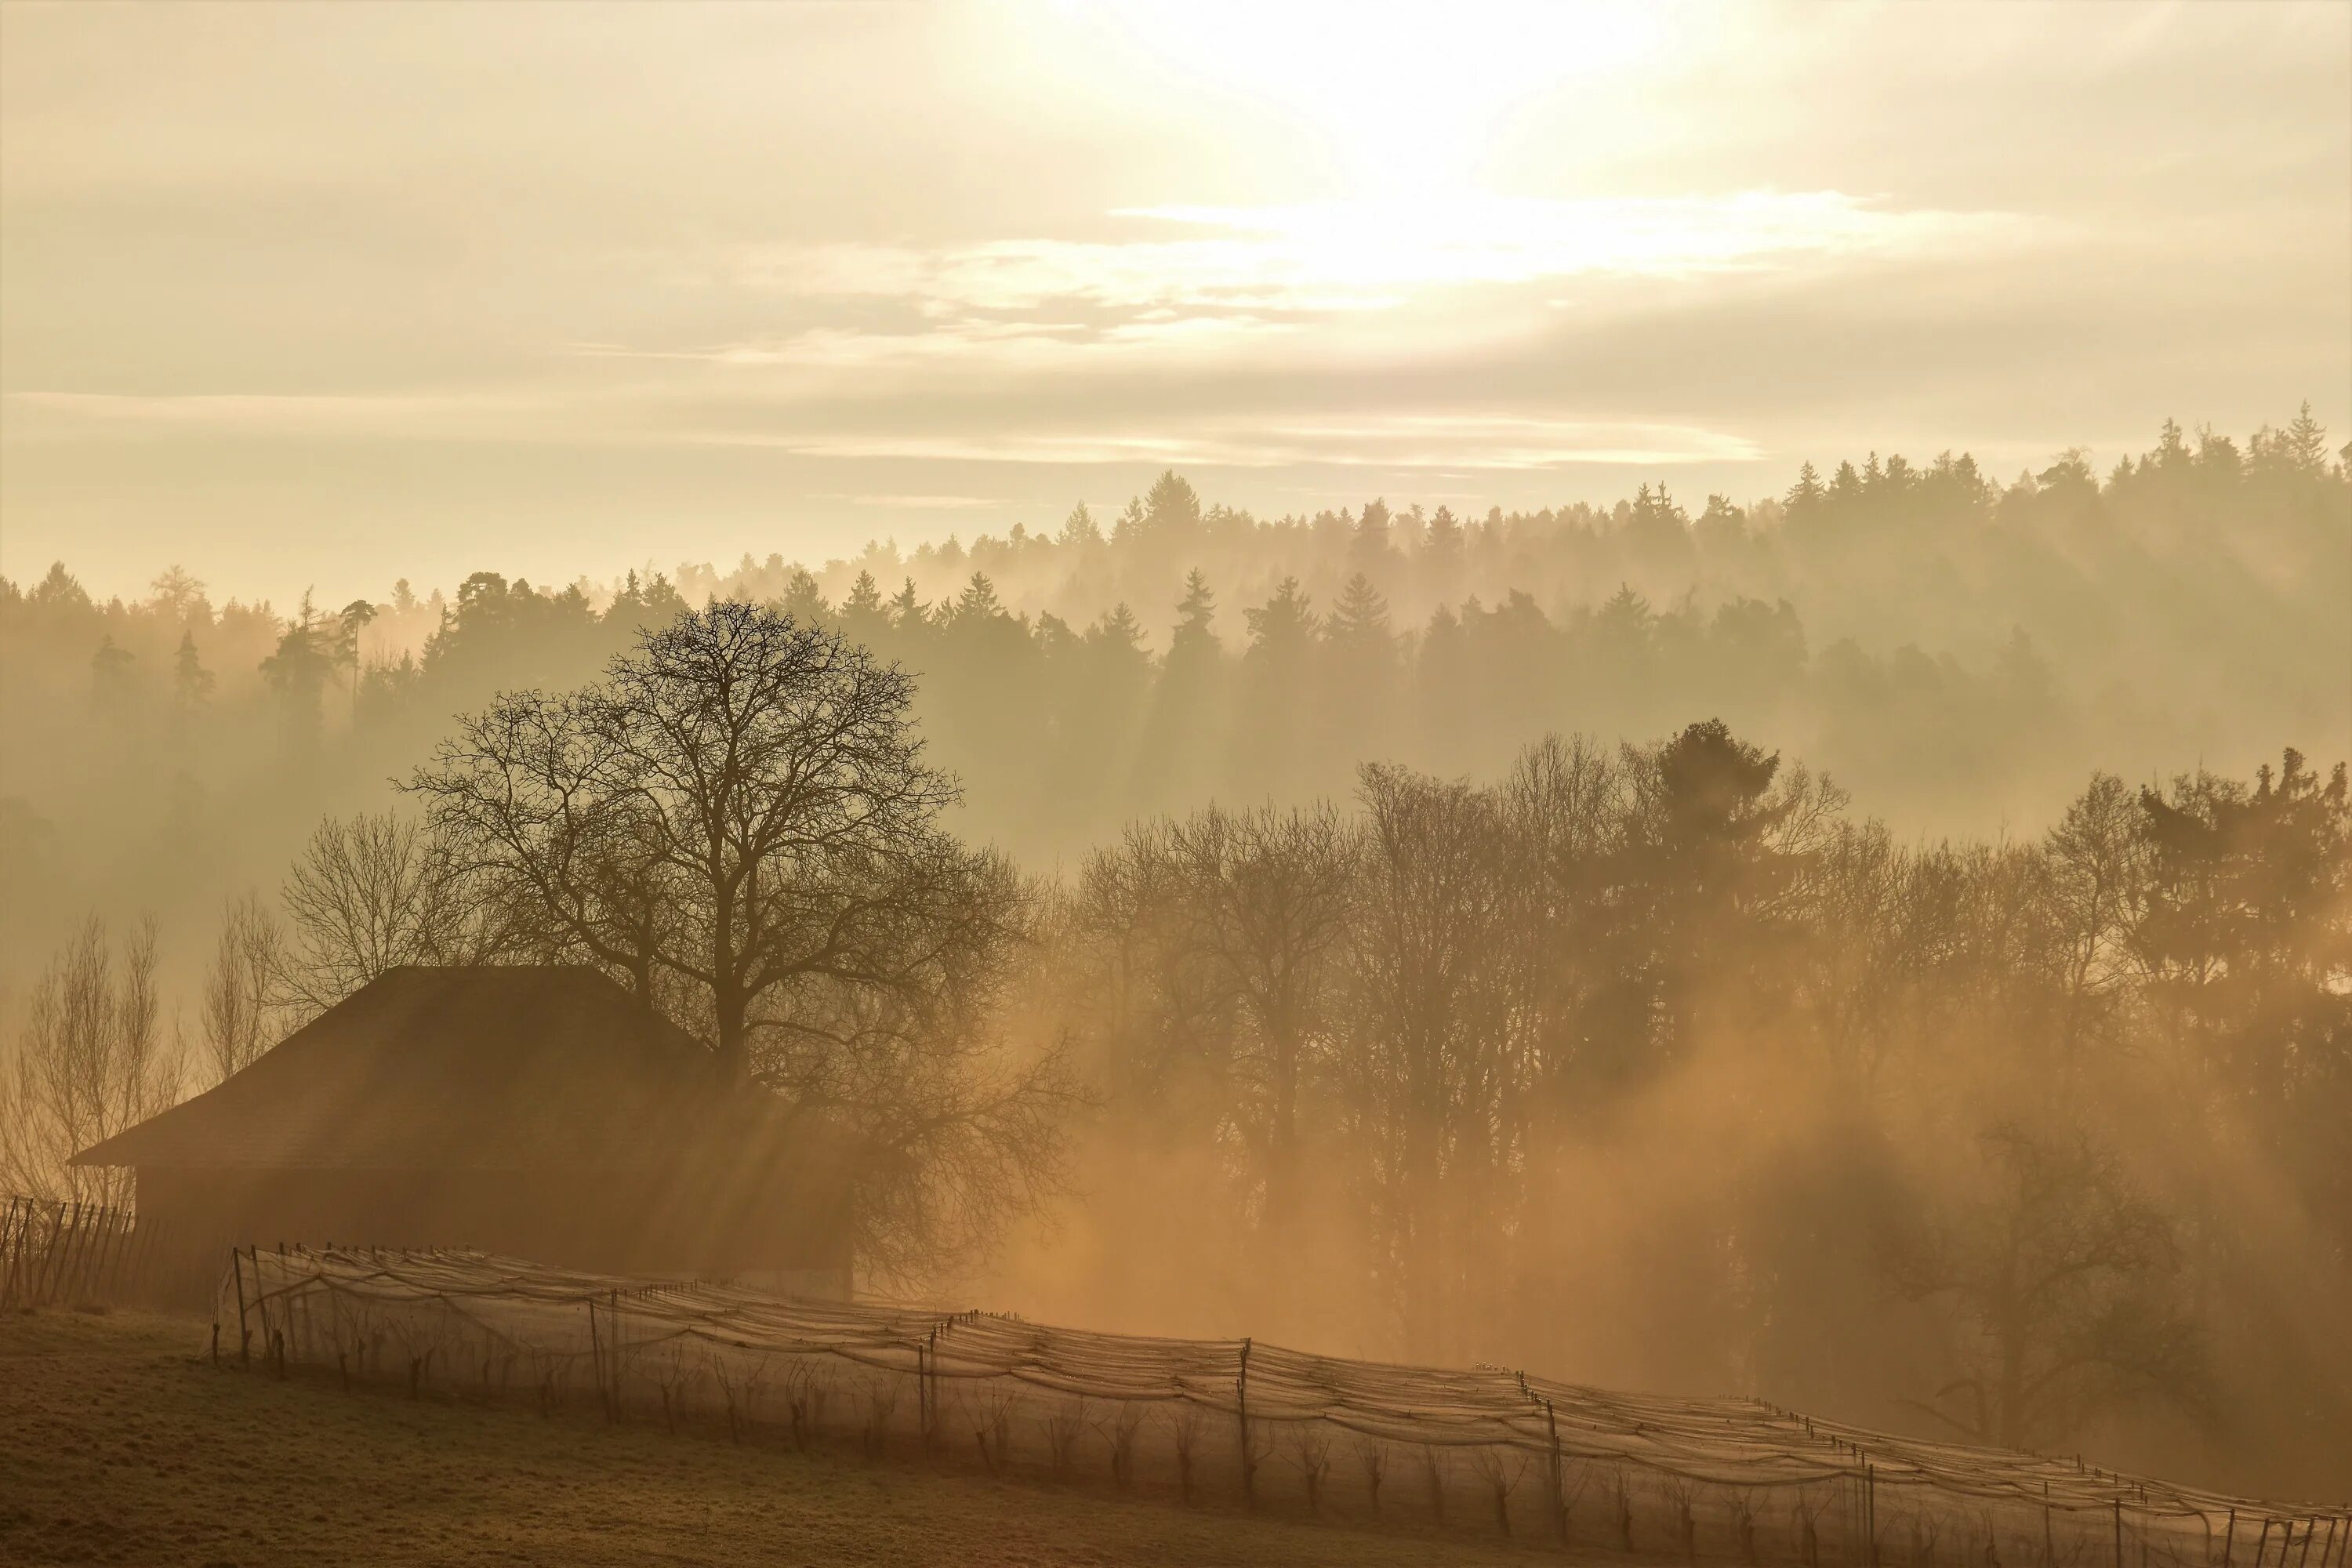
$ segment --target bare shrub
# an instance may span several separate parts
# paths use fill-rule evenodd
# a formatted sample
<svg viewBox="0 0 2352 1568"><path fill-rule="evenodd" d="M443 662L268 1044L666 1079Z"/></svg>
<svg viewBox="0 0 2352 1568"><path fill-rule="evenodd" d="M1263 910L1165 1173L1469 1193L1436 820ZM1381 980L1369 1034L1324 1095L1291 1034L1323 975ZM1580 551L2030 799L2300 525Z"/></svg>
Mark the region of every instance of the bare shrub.
<svg viewBox="0 0 2352 1568"><path fill-rule="evenodd" d="M1489 1444L1473 1450L1472 1464L1490 1493L1498 1531L1507 1539L1512 1533L1509 1513L1509 1499L1531 1463L1528 1456L1513 1448Z"/></svg>
<svg viewBox="0 0 2352 1568"><path fill-rule="evenodd" d="M1623 1466L1620 1465L1612 1469L1610 1497L1621 1547L1629 1552L1633 1549L1633 1514L1629 1479Z"/></svg>
<svg viewBox="0 0 2352 1568"><path fill-rule="evenodd" d="M1299 1473L1306 1490L1310 1511L1318 1511L1322 1487L1329 1472L1331 1439L1329 1434L1318 1422L1300 1422L1290 1428L1291 1448L1290 1461Z"/></svg>
<svg viewBox="0 0 2352 1568"><path fill-rule="evenodd" d="M1112 1403L1109 1418L1091 1423L1107 1446L1112 1477L1116 1484L1123 1488L1131 1480L1136 1437L1144 1418L1145 1409L1134 1401L1122 1400Z"/></svg>
<svg viewBox="0 0 2352 1568"><path fill-rule="evenodd" d="M1074 1401L1058 1404L1048 1413L1045 1424L1052 1468L1057 1476L1066 1476L1073 1468L1077 1444L1087 1424L1087 1402L1081 1396Z"/></svg>
<svg viewBox="0 0 2352 1568"><path fill-rule="evenodd" d="M1801 1491L1791 1500L1792 1526L1796 1534L1801 1556L1809 1568L1818 1568L1820 1558L1819 1518L1826 1505L1825 1500Z"/></svg>
<svg viewBox="0 0 2352 1568"><path fill-rule="evenodd" d="M1736 1531L1744 1561L1752 1563L1757 1561L1757 1543L1756 1535L1759 1515L1758 1495L1753 1489L1740 1488L1730 1489L1730 1505Z"/></svg>
<svg viewBox="0 0 2352 1568"><path fill-rule="evenodd" d="M1019 1394L1008 1385L992 1383L982 1384L966 1404L967 1414L972 1420L974 1436L985 1463L992 1475L1002 1473L1011 1458L1010 1435L1013 1418L1019 1404Z"/></svg>
<svg viewBox="0 0 2352 1568"><path fill-rule="evenodd" d="M1685 1556L1695 1559L1696 1524L1694 1508L1694 1489L1691 1482L1678 1475L1664 1478L1660 1485L1660 1493L1672 1515Z"/></svg>
<svg viewBox="0 0 2352 1568"><path fill-rule="evenodd" d="M861 1431L861 1445L869 1455L879 1454L886 1445L889 1425L903 1392L898 1376L890 1373L869 1372L863 1380L863 1422Z"/></svg>
<svg viewBox="0 0 2352 1568"><path fill-rule="evenodd" d="M1189 1402L1180 1402L1168 1413L1171 1443L1179 1471L1180 1493L1183 1501L1189 1503L1192 1497L1193 1465L1202 1423L1202 1410Z"/></svg>
<svg viewBox="0 0 2352 1568"><path fill-rule="evenodd" d="M1381 1489L1389 1459L1388 1446L1379 1439L1360 1438L1355 1445L1356 1455L1364 1475L1371 1510L1376 1517L1380 1511Z"/></svg>

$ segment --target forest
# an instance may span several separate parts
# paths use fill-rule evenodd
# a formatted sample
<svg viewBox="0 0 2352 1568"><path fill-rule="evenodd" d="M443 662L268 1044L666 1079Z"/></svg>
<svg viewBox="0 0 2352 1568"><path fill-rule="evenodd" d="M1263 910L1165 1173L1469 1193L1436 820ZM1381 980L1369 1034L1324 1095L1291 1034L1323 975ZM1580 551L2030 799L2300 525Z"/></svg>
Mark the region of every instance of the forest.
<svg viewBox="0 0 2352 1568"><path fill-rule="evenodd" d="M2101 471L2079 450L2001 485L1965 456L1806 465L1778 497L1691 510L1659 489L1529 514L1388 502L1265 520L1209 503L1172 472L1116 514L815 563L684 564L557 587L479 573L453 588L287 607L226 599L175 565L138 602L95 601L64 563L0 586L1 1185L65 1190L61 1154L230 1073L308 1016L395 963L567 958L622 974L744 1076L904 1140L866 1253L893 1289L981 1280L1024 1310L1139 1331L1220 1331L1436 1365L1494 1362L1620 1387L1759 1394L1882 1425L2141 1465L2275 1493L2326 1493L2352 1456L2352 481L2307 408L2244 439L2166 423L2153 448ZM657 879L606 843L669 832L667 811L608 814L562 841L530 791L649 798L610 771L734 659L831 684L868 785L824 798L838 830L760 861L787 873L763 895Z"/></svg>

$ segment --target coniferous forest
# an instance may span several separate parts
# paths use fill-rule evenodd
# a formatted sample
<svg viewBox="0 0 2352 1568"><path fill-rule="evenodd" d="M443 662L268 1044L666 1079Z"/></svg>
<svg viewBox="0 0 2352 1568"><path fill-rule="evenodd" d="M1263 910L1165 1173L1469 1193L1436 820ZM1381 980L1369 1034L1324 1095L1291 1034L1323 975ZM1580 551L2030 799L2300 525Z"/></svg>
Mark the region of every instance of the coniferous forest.
<svg viewBox="0 0 2352 1568"><path fill-rule="evenodd" d="M923 1125L868 1255L900 1284L990 1280L1001 1299L1107 1327L1243 1333L1443 1365L1496 1361L1624 1387L1742 1393L1988 1443L2101 1451L2248 1488L2323 1493L2352 1456L2352 480L2310 412L2242 437L2165 424L2151 449L2101 467L2079 450L2003 481L1962 454L1811 463L1764 500L1668 496L1474 515L1381 497L1276 519L1227 510L1171 472L1126 506L826 563L651 563L617 583L527 584L486 569L460 583L257 605L175 563L137 601L96 601L65 563L0 589L3 1184L67 1188L58 1152L205 1086L392 963L581 956L577 936L504 903L445 806L468 741L509 694L580 691L686 622L789 627L902 672L961 890L990 915L921 1005L894 999L842 1047L789 986L748 1002L750 1073L880 1128ZM711 1025L711 998L672 984L657 999L690 1029Z"/></svg>

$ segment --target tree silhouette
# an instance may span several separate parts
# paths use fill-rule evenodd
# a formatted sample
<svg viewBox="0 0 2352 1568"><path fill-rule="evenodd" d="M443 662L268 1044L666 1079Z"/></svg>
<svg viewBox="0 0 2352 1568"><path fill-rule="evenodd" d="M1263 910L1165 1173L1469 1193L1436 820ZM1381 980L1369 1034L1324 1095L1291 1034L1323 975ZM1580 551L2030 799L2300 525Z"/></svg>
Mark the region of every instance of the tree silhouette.
<svg viewBox="0 0 2352 1568"><path fill-rule="evenodd" d="M1001 942L1006 916L1000 877L940 830L938 817L957 797L953 782L925 765L907 717L908 679L835 635L751 606L722 603L642 636L636 652L614 660L604 681L567 699L509 697L471 720L411 782L467 865L529 890L560 935L647 987L656 975L692 985L723 1075L748 1079L756 1028L837 1038L855 1035L856 999L864 994L920 1006L955 965Z"/></svg>

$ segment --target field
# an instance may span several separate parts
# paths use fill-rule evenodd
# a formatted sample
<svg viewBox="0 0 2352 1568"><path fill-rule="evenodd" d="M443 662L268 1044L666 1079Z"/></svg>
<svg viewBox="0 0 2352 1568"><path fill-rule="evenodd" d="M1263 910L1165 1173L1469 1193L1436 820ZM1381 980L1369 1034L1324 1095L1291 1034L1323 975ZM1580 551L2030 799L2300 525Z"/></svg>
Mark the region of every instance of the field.
<svg viewBox="0 0 2352 1568"><path fill-rule="evenodd" d="M150 1316L11 1312L0 1318L0 1563L236 1564L238 1568L337 1563L791 1564L871 1563L1067 1564L1458 1564L1528 1563L1534 1555L1480 1544L1120 1500L1097 1488L1013 1482L824 1450L804 1454L604 1423L578 1412L548 1419L510 1406L467 1405L373 1390L344 1395L329 1382L216 1370L197 1353L205 1325Z"/></svg>

